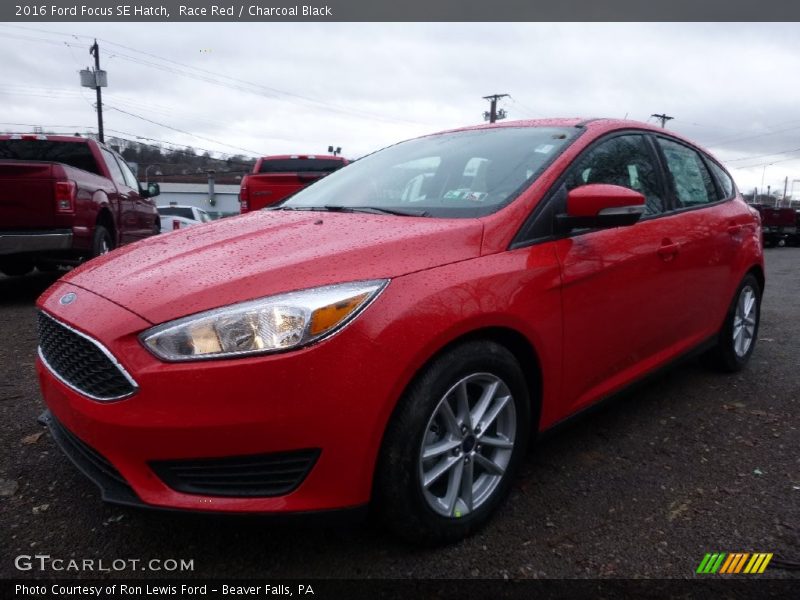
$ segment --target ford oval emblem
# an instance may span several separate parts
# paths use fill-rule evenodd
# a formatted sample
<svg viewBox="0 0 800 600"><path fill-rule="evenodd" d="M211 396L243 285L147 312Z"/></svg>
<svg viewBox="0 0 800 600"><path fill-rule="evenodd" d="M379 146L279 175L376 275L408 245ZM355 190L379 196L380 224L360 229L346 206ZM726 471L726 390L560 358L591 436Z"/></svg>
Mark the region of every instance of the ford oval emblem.
<svg viewBox="0 0 800 600"><path fill-rule="evenodd" d="M76 300L77 297L75 293L71 292L69 292L60 298L59 303L62 305L68 305L72 303Z"/></svg>

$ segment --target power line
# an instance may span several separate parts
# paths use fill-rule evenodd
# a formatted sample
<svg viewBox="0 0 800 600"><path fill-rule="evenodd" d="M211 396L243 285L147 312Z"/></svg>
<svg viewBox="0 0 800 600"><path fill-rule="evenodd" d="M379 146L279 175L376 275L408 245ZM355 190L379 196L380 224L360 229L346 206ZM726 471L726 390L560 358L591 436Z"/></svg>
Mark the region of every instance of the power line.
<svg viewBox="0 0 800 600"><path fill-rule="evenodd" d="M313 107L358 117L392 123L404 122L416 125L426 125L420 122L404 119L393 118L359 109L355 109L316 99L312 97L244 80L163 57L112 41L102 38L96 38L106 44L121 48L168 63L182 68L178 69L115 51L109 54L109 59L116 57L163 71L223 87L267 97L280 101L293 102L288 98L294 98L296 103L309 104ZM74 38L91 38L85 35L60 33L53 31L14 25L0 24L2 26L28 30ZM10 37L58 45L77 46L66 42L57 42L47 39L4 34ZM226 83L214 78L223 78L241 85ZM186 68L206 75L187 72Z"/></svg>
<svg viewBox="0 0 800 600"><path fill-rule="evenodd" d="M185 144L178 143L161 139L147 137L128 132L110 128L106 128L106 131L117 134L113 138L130 142L160 150L164 150L165 148L140 141L145 140L178 147L177 150L167 148L165 149L175 152L188 152ZM95 130L97 125L64 125L42 124L0 122L0 125L8 125L18 127L26 127L30 128L39 127L46 129ZM232 160L229 158L237 155L231 154L196 146L190 146L194 150L198 150L212 154L220 155L227 158L215 159L232 163L251 166L253 163ZM128 138L120 136L130 136Z"/></svg>
<svg viewBox="0 0 800 600"><path fill-rule="evenodd" d="M772 156L792 153L796 152L800 152L800 148L795 149L787 150L764 154L752 156L735 158L723 161L727 163L733 162L746 161L761 158L768 156Z"/></svg>
<svg viewBox="0 0 800 600"><path fill-rule="evenodd" d="M705 145L716 147L726 145L733 142L744 141L777 134L795 130L800 128L800 124L799 126L795 126L757 134L745 136L739 136L708 143ZM792 123L798 121L789 121L786 123Z"/></svg>
<svg viewBox="0 0 800 600"><path fill-rule="evenodd" d="M157 122L142 116L119 108L114 106L107 106L107 110L114 110L119 112L164 128L165 128L199 139L211 142L223 146L232 148L258 156L262 156L263 153L256 151L243 148L216 140L195 134L189 132L172 126Z"/></svg>
<svg viewBox="0 0 800 600"><path fill-rule="evenodd" d="M755 168L767 166L785 162L794 161L800 160L800 158L794 157L790 158L750 165L741 166L737 167L733 167L733 169L738 170L750 169Z"/></svg>
<svg viewBox="0 0 800 600"><path fill-rule="evenodd" d="M516 105L518 105L528 112L528 117L532 119L536 119L536 111L535 111L509 94L508 96L511 101Z"/></svg>

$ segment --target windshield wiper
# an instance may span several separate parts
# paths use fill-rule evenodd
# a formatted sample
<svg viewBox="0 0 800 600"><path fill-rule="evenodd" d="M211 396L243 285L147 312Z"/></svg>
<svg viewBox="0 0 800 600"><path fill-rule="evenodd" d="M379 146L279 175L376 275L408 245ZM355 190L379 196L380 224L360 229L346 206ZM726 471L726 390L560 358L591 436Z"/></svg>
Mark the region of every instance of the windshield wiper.
<svg viewBox="0 0 800 600"><path fill-rule="evenodd" d="M387 214L401 216L406 216L425 217L429 216L429 212L422 210L409 210L397 209L369 206L349 206L325 205L323 209L335 212L359 212L375 214Z"/></svg>
<svg viewBox="0 0 800 600"><path fill-rule="evenodd" d="M313 206L302 206L280 205L281 206L268 207L262 210L318 211L354 213L358 212L374 214L387 214L401 216L425 217L430 216L429 212L422 210L408 210L396 209L368 206L351 206L335 205Z"/></svg>

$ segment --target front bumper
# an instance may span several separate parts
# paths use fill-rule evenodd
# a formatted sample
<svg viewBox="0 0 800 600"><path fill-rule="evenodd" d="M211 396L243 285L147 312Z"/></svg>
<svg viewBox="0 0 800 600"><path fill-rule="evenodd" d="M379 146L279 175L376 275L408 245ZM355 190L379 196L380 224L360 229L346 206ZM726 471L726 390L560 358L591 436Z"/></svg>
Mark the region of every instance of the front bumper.
<svg viewBox="0 0 800 600"><path fill-rule="evenodd" d="M37 364L41 390L52 417L50 426L56 440L79 467L102 488L106 501L196 511L276 513L303 513L363 506L369 501L373 470L384 427L395 401L396 392L388 382L396 379L379 367L366 373L362 366L379 351L355 322L337 335L314 346L285 354L201 363L163 363L142 348L137 335L153 325L124 308L90 292L65 283L58 283L40 300L40 308L62 322L99 341L135 378L140 388L129 398L110 402L92 400L59 380L40 359ZM319 450L313 466L296 489L279 496L227 496L179 491L157 468L163 462L279 454L315 448ZM67 306L59 305L58 299L72 291L78 298ZM103 460L85 456L84 445ZM97 467L111 467L118 478ZM387 364L403 364L387 358Z"/></svg>
<svg viewBox="0 0 800 600"><path fill-rule="evenodd" d="M145 506L125 480L108 460L70 432L47 411L39 417L39 422L47 426L53 439L64 453L82 473L98 486L103 500L110 503L133 506Z"/></svg>
<svg viewBox="0 0 800 600"><path fill-rule="evenodd" d="M0 255L35 253L58 250L66 250L71 248L73 243L73 235L71 231L55 230L57 231L31 232L0 232Z"/></svg>

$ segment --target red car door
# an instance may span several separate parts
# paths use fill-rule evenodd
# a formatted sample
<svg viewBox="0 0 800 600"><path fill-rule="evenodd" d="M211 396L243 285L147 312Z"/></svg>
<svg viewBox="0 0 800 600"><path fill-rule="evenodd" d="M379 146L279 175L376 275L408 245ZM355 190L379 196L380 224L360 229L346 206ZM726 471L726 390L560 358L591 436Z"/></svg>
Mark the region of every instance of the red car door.
<svg viewBox="0 0 800 600"><path fill-rule="evenodd" d="M735 189L731 180L721 168L689 146L671 138L657 136L657 143L668 173L668 180L674 199L676 227L674 238L680 249L675 261L681 263L683 276L682 282L683 292L675 306L676 313L675 326L682 337L694 339L698 342L717 333L721 324L720 320L731 299L729 295L736 255L745 236L753 233L746 230L751 217L730 201L735 195Z"/></svg>
<svg viewBox="0 0 800 600"><path fill-rule="evenodd" d="M567 190L587 184L604 183L624 186L640 192L646 197L646 213L639 222L631 226L599 230L578 230L554 242L562 274L562 297L564 333L562 383L565 413L569 414L618 389L671 356L680 340L674 329L675 303L682 293L680 264L676 261L676 221L667 215L668 207L666 189L654 148L645 135L627 133L613 135L589 147L570 168L565 181Z"/></svg>

